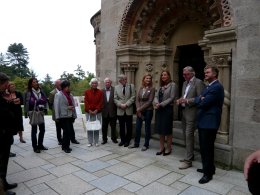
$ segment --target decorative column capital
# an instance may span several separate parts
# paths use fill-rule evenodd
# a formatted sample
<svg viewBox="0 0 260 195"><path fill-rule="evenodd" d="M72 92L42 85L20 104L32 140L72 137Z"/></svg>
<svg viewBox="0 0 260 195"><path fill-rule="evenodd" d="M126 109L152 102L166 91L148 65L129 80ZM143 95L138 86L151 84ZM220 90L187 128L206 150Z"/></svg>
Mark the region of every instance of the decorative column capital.
<svg viewBox="0 0 260 195"><path fill-rule="evenodd" d="M140 63L136 62L121 62L120 64L120 68L125 72L135 72L138 67L138 64Z"/></svg>

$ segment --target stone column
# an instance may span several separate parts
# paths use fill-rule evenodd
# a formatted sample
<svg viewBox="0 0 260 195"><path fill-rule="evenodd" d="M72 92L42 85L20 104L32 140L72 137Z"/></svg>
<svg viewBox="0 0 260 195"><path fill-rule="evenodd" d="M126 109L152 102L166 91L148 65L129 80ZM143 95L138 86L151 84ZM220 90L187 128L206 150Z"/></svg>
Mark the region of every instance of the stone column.
<svg viewBox="0 0 260 195"><path fill-rule="evenodd" d="M128 83L134 84L135 86L135 73L138 67L138 62L122 62L121 64L120 62L120 67L124 73L127 77L128 79Z"/></svg>

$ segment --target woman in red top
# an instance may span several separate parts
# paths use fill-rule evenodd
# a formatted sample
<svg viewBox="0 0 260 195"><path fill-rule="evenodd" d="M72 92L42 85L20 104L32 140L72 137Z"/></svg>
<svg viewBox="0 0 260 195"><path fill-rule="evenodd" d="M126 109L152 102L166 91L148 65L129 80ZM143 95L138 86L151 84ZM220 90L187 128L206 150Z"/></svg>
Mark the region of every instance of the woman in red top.
<svg viewBox="0 0 260 195"><path fill-rule="evenodd" d="M87 120L93 121L97 119L100 121L101 121L101 113L103 106L103 94L101 90L97 89L98 84L98 80L96 78L92 78L90 82L90 84L91 88L85 91L85 95L84 102L85 106L86 120L89 121ZM88 139L89 143L88 145L90 148L93 144L93 141L97 147L98 146L99 134L99 130L92 131L88 130L87 131L88 135Z"/></svg>

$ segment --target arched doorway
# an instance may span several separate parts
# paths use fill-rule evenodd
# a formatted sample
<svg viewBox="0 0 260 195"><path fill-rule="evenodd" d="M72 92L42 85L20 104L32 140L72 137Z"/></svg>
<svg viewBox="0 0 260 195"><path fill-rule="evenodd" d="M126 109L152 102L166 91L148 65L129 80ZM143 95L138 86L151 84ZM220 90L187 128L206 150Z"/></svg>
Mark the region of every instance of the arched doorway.
<svg viewBox="0 0 260 195"><path fill-rule="evenodd" d="M173 78L180 90L183 82L181 73L183 68L188 62L190 66L194 58L193 53L197 53L199 57L201 65L199 69L195 69L199 78L203 79L202 72L205 62L218 66L220 70L219 79L222 83L225 89L225 102L223 108L222 121L224 121L221 125L217 138L217 142L223 144L229 144L230 91L231 69L232 64L231 61L232 58L231 53L232 49L236 47L236 35L234 27L232 27L232 17L229 0L184 0L180 1L176 0L131 0L127 6L123 15L118 36L118 49L116 50L117 60L117 69L122 71L124 63L131 67L131 63L135 64L132 77L138 89L139 87L140 79L142 75L148 72L153 75L155 86L158 88L161 70L168 69L171 73ZM232 150L225 150L220 149L223 154L225 163L230 164ZM175 132L175 141L178 136L178 132ZM180 119L176 115L175 120ZM178 139L182 139L181 135ZM180 128L182 126L175 126Z"/></svg>

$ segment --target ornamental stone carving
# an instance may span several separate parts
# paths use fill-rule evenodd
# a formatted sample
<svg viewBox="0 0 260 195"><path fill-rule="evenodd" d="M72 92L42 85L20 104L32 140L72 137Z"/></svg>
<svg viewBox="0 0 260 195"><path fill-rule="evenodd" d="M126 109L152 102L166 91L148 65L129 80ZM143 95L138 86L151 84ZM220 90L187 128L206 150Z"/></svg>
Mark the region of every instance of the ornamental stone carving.
<svg viewBox="0 0 260 195"><path fill-rule="evenodd" d="M145 65L145 70L148 72L152 72L153 70L153 64L150 63Z"/></svg>

